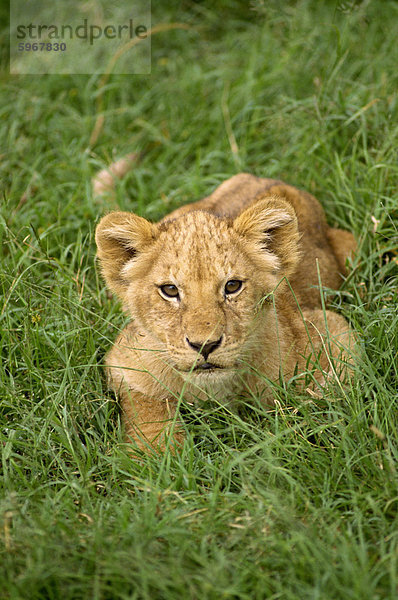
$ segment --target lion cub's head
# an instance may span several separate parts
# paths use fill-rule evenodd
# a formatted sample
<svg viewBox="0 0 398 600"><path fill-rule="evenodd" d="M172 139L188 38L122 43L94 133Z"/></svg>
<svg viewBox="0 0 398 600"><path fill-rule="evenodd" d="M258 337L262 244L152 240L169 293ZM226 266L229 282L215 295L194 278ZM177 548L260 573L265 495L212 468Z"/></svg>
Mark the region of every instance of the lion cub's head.
<svg viewBox="0 0 398 600"><path fill-rule="evenodd" d="M272 196L258 201L233 221L200 211L188 212L177 218L153 224L134 214L122 212L110 213L101 220L96 231L98 254L106 281L110 289L120 297L125 307L154 349L162 350L163 360L183 374L187 373L202 380L232 373L246 355L256 334L255 314L272 310L261 300L275 290L282 279L291 275L297 264L299 235L295 213L286 201Z"/></svg>

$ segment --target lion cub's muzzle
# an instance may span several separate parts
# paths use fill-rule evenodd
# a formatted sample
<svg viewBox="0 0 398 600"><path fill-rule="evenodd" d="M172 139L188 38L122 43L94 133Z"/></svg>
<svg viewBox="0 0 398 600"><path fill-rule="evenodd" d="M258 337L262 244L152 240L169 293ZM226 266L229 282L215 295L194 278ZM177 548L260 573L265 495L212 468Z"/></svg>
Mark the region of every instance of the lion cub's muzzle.
<svg viewBox="0 0 398 600"><path fill-rule="evenodd" d="M216 364L215 364L208 360L209 355L218 348L220 347L223 340L223 335L219 339L215 340L208 340L204 342L194 342L190 340L186 336L186 341L188 345L200 355L204 358L204 362L199 362L195 365L194 370L197 371L202 371L214 369L219 368L223 368Z"/></svg>

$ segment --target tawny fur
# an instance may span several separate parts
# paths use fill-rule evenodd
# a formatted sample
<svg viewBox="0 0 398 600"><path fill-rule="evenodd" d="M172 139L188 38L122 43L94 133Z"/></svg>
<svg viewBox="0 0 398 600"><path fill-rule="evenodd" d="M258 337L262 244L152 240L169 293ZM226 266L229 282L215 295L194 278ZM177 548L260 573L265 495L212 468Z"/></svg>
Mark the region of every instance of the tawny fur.
<svg viewBox="0 0 398 600"><path fill-rule="evenodd" d="M313 368L313 379L321 384L330 376L345 378L347 369L339 367L339 360L346 364L352 352L353 337L348 324L341 315L322 309L318 278L325 287L338 289L346 272L346 260L356 248L352 233L328 227L321 204L311 195L282 182L242 173L227 180L205 199L183 206L155 225L131 213L113 212L102 218L96 232L98 255L107 285L121 300L131 319L106 357L107 372L110 386L121 398L127 437L144 449L163 449L168 439L172 445L181 443L183 436L175 414L180 397L192 402L212 397L224 402L256 392L261 393L265 402L272 403L272 390L267 381L278 381L281 375L286 382ZM164 298L159 288L165 284L177 286L179 298ZM225 295L225 283L232 280L243 281L242 287L236 294ZM215 348L206 359L191 343L199 347L213 341ZM206 362L216 366L205 370L199 368ZM97 191L101 186L101 173L96 177Z"/></svg>
<svg viewBox="0 0 398 600"><path fill-rule="evenodd" d="M132 153L113 163L106 169L100 170L92 180L93 193L94 197L100 197L107 194L113 198L115 186L115 180L123 178L125 175L132 167L137 160L138 156L136 153Z"/></svg>

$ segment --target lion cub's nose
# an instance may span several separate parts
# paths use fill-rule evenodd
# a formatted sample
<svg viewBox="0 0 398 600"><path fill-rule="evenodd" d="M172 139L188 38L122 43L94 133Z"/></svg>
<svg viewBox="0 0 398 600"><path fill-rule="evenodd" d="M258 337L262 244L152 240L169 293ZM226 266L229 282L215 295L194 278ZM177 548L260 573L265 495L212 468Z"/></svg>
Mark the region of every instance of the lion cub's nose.
<svg viewBox="0 0 398 600"><path fill-rule="evenodd" d="M186 340L190 347L191 347L198 352L203 356L206 361L209 355L209 354L219 347L222 341L222 335L218 340L205 342L191 342L187 337Z"/></svg>

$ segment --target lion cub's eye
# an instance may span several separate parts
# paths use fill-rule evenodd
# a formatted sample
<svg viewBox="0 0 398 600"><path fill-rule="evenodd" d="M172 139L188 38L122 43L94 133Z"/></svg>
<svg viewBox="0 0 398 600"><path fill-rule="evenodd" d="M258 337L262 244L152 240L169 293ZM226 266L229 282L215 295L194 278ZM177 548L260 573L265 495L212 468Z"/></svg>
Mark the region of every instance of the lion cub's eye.
<svg viewBox="0 0 398 600"><path fill-rule="evenodd" d="M234 294L241 290L242 286L242 281L238 280L229 280L225 285L225 294L229 295L230 294Z"/></svg>
<svg viewBox="0 0 398 600"><path fill-rule="evenodd" d="M162 296L166 298L167 299L179 299L179 294L178 289L175 285L171 284L164 284L166 285L161 285L159 288Z"/></svg>

